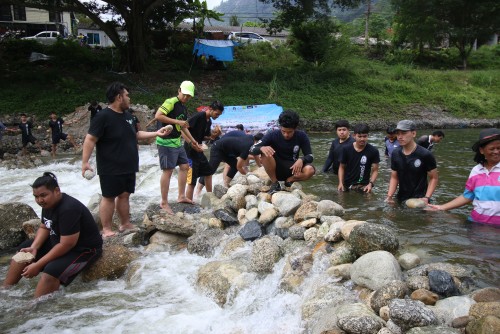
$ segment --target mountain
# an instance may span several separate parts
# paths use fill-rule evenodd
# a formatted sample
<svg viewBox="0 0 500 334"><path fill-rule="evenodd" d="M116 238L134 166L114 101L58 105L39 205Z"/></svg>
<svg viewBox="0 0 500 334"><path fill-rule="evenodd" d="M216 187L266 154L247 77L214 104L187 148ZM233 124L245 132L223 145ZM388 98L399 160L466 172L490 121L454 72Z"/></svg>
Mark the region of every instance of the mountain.
<svg viewBox="0 0 500 334"><path fill-rule="evenodd" d="M231 16L236 16L240 24L248 21L255 22L260 22L259 18L272 18L276 10L271 4L267 4L257 0L221 0L221 4L212 9L216 11L224 14L224 23L215 23L218 24L228 24ZM339 8L333 8L332 12L332 16L336 17L343 22L350 22L357 18L363 17L367 7L363 5L358 8L347 10L342 10ZM390 0L372 0L372 9L374 12L378 12L385 16L389 16L393 13L390 4Z"/></svg>

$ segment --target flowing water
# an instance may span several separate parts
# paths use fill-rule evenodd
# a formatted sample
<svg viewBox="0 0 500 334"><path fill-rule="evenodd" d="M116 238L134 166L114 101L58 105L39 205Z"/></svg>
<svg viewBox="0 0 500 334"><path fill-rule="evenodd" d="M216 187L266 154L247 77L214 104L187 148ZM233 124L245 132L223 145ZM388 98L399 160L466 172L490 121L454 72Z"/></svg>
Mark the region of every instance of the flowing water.
<svg viewBox="0 0 500 334"><path fill-rule="evenodd" d="M32 303L32 296L37 279L23 280L13 289L0 292L0 333L160 333L302 333L301 308L304 297L278 289L284 260L278 262L273 273L264 277L248 273L244 279L251 283L222 308L197 289L195 283L198 269L211 260L183 251L172 252L145 253L138 262L142 268L134 276L117 280L83 283L77 280L46 301ZM384 203L389 173L387 160L382 158L379 177L373 194L345 193L339 194L336 190L337 181L334 175L319 174L303 185L305 191L340 203L346 210L346 218L380 223L395 228L398 234L402 250L416 252L426 262L442 261L461 264L472 269L478 286L498 286L500 261L499 228L468 223L466 219L470 206L447 212L433 212L407 208ZM0 203L17 201L29 204L39 215L41 210L34 201L29 185L44 171L53 171L58 177L63 191L87 203L92 195L100 191L97 177L89 182L81 177L79 160L72 157L61 157L55 163L30 170L0 170ZM471 145L477 139L479 129L446 130L446 139L433 150L438 162L440 181L433 200L438 203L450 200L461 193L468 175L473 166ZM159 184L160 171L157 164L156 149L152 146L140 148L141 169L138 175L137 190L131 199L133 221L139 221L142 212L148 204L159 200ZM328 135L312 134L311 138L318 171L324 161L332 138ZM304 296L314 287L317 280L324 280L322 264L315 263L313 270L302 286ZM0 278L5 276L10 253L0 258ZM370 142L381 149L383 134L376 132L370 135ZM175 180L170 195L176 196ZM249 246L241 252L251 251ZM219 175L214 182L221 182Z"/></svg>

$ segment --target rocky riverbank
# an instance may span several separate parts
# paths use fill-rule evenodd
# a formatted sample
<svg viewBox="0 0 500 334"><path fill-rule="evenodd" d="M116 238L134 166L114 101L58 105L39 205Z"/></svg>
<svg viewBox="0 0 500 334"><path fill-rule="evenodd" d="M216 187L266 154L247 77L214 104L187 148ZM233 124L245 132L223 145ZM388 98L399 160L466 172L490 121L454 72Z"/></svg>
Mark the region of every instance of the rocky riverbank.
<svg viewBox="0 0 500 334"><path fill-rule="evenodd" d="M300 296L304 333L498 333L500 329L500 289L495 287L480 289L476 287L473 274L469 269L456 264L442 263L422 263L418 255L401 250L396 230L383 224L349 220L343 207L330 200L322 200L302 191L298 183L290 189L270 196L267 192L270 181L262 168L244 176L237 176L229 189L217 185L212 193L203 194L200 206L178 204L174 206L175 216L168 215L153 204L145 210L143 222L134 222L140 226L140 231L106 240L103 257L81 277L86 281L124 277L131 285L141 279L141 270L134 260L151 252L169 250L173 252L185 250L211 260L199 268L195 284L222 307L229 305L239 293L248 287L251 281L264 279L267 275L276 274L278 262L286 261L280 273L279 288ZM6 250L33 233L39 223L33 210L29 206L18 203L0 204L0 249ZM87 204L98 222L99 195ZM319 274L317 280L307 289L303 286L312 273Z"/></svg>

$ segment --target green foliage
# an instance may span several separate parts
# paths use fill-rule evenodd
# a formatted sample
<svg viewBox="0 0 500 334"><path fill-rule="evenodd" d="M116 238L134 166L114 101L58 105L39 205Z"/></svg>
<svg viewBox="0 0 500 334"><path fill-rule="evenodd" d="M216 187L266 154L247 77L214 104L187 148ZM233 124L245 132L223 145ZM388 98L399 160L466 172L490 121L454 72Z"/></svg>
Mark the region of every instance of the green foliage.
<svg viewBox="0 0 500 334"><path fill-rule="evenodd" d="M339 26L335 24L332 20L311 20L292 27L292 44L296 53L305 60L312 63L321 64L329 61L329 52L331 47L335 42L333 34L339 30Z"/></svg>
<svg viewBox="0 0 500 334"><path fill-rule="evenodd" d="M230 26L239 26L240 24L238 20L238 17L236 15L232 15L229 22Z"/></svg>
<svg viewBox="0 0 500 334"><path fill-rule="evenodd" d="M500 69L500 45L490 46L485 46L480 47L477 51L473 51L470 56L468 62L470 67L476 69L490 69L494 68L496 69Z"/></svg>

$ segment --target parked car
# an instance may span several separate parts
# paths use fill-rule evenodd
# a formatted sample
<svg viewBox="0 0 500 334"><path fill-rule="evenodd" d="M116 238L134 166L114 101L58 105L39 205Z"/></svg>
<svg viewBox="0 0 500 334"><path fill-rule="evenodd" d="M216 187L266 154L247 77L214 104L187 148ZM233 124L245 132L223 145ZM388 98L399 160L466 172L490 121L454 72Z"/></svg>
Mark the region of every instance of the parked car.
<svg viewBox="0 0 500 334"><path fill-rule="evenodd" d="M24 40L34 40L40 43L50 45L50 44L54 44L57 40L58 38L62 38L61 34L59 32L55 31L43 31L33 36L21 38Z"/></svg>
<svg viewBox="0 0 500 334"><path fill-rule="evenodd" d="M231 32L228 37L229 40L231 40L244 44L249 44L263 42L270 42L269 40L263 37L256 33L252 32Z"/></svg>

